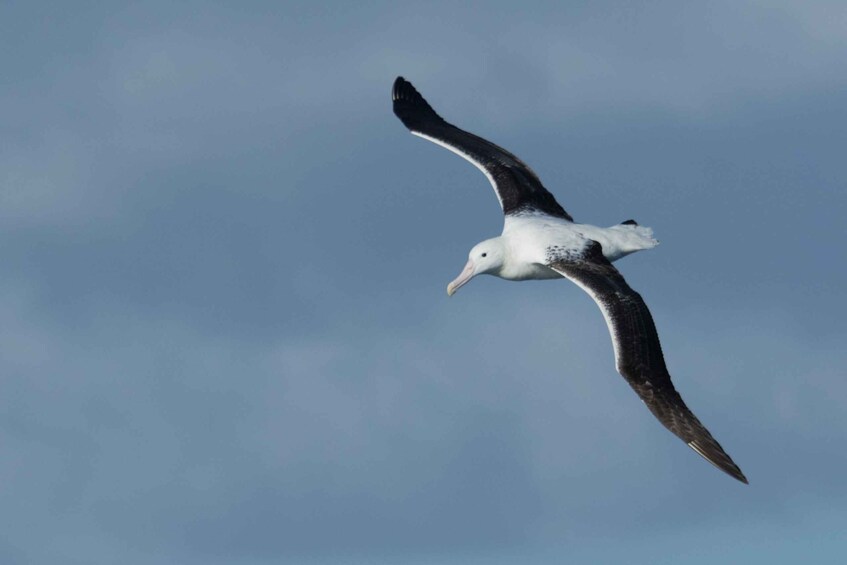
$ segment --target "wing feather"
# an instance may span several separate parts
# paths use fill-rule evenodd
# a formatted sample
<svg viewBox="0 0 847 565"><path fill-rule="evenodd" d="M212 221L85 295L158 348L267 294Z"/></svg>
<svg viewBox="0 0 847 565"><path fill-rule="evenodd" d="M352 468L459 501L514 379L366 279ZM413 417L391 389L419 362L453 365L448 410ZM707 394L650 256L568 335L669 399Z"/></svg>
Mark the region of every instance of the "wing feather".
<svg viewBox="0 0 847 565"><path fill-rule="evenodd" d="M483 172L491 183L506 215L529 212L540 213L572 221L572 217L558 204L553 196L543 185L535 173L524 163L510 152L482 138L451 125L438 115L410 82L398 76L394 84L392 95L394 113L413 134L433 142L468 160Z"/></svg>
<svg viewBox="0 0 847 565"><path fill-rule="evenodd" d="M588 293L600 307L609 328L614 348L617 369L662 424L708 461L731 476L744 483L748 482L741 470L686 405L674 386L666 366L654 321L642 297L628 285L617 269L604 257L600 244L593 241L578 255L557 256L553 252L547 265L575 283Z"/></svg>

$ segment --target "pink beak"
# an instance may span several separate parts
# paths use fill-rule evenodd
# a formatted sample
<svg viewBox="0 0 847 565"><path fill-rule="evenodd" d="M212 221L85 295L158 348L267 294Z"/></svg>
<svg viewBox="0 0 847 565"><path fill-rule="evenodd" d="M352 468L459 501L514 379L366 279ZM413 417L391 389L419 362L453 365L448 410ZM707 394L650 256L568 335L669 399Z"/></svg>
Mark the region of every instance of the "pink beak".
<svg viewBox="0 0 847 565"><path fill-rule="evenodd" d="M472 260L469 260L460 275L448 285L447 290L448 296L452 296L457 290L471 280L475 275L475 266Z"/></svg>

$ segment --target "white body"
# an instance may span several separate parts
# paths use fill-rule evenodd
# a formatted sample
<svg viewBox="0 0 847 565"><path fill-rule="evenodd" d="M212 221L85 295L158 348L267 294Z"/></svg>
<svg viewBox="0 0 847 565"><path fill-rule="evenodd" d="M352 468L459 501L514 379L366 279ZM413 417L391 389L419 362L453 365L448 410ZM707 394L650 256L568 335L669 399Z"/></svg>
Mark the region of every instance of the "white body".
<svg viewBox="0 0 847 565"><path fill-rule="evenodd" d="M506 217L504 228L500 239L504 247L505 255L501 271L491 273L508 280L548 279L561 278L560 274L546 266L548 248L553 246L580 252L591 239L601 244L604 256L611 262L637 251L654 247L659 243L652 236L652 229L636 225L620 224L606 228L585 224L574 223L561 219L543 215L528 215L526 216Z"/></svg>
<svg viewBox="0 0 847 565"><path fill-rule="evenodd" d="M611 262L636 251L651 248L657 245L650 228L628 224L620 224L606 228L585 224L577 224L567 220L542 214L525 214L506 217L502 235L479 243L470 251L467 264L458 277L448 285L447 291L450 296L477 275L488 274L515 281L534 279L558 279L563 275L547 266L552 258L570 255L578 257L593 240L602 246L604 256Z"/></svg>

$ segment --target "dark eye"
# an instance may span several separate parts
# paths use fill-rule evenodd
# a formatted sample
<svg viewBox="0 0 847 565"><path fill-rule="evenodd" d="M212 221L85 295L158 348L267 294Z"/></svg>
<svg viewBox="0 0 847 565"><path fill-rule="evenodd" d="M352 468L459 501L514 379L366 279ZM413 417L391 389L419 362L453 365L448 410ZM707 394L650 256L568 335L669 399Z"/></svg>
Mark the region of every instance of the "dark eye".
<svg viewBox="0 0 847 565"><path fill-rule="evenodd" d="M487 253L482 253L481 257L487 257Z"/></svg>

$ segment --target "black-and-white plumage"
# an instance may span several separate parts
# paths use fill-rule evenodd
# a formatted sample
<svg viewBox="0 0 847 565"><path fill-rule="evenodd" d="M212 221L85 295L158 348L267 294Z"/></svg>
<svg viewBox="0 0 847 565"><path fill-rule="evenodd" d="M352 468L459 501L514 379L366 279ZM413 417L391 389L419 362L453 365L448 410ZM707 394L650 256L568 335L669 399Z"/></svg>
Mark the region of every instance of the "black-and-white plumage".
<svg viewBox="0 0 847 565"><path fill-rule="evenodd" d="M515 214L524 211L534 211L571 221L571 216L558 204L553 196L543 185L535 173L517 157L504 149L484 139L453 126L440 117L409 82L399 77L395 82L393 93L393 105L395 113L412 133L440 145L470 161L486 175L494 188L505 214Z"/></svg>
<svg viewBox="0 0 847 565"><path fill-rule="evenodd" d="M662 424L715 466L742 482L747 483L744 474L688 408L674 387L667 369L653 319L641 296L629 286L611 262L636 251L651 248L657 244L651 230L631 220L608 228L576 223L545 188L535 173L517 157L496 145L452 125L441 118L408 81L398 76L392 92L394 112L412 133L444 147L470 161L484 173L492 184L505 214L504 230L501 236L481 242L471 250L468 262L459 277L448 285L448 294L452 294L478 274L490 274L511 280L567 278L587 292L599 306L611 333L617 369Z"/></svg>

